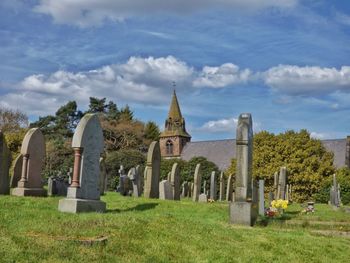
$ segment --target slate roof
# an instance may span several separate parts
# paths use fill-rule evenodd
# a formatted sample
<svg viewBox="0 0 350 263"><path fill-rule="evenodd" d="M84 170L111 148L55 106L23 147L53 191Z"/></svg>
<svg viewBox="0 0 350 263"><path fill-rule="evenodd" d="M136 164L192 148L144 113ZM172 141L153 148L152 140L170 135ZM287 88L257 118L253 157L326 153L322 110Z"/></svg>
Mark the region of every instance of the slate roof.
<svg viewBox="0 0 350 263"><path fill-rule="evenodd" d="M230 165L231 159L236 157L236 153L235 149L236 144L236 140L232 139L225 140L205 141L192 142L188 142L185 146L181 154L181 158L187 161L194 157L202 156L213 162L217 165L220 170L226 170ZM335 139L333 140L323 140L322 142L326 149L334 153L334 163L337 168L345 166L346 139Z"/></svg>

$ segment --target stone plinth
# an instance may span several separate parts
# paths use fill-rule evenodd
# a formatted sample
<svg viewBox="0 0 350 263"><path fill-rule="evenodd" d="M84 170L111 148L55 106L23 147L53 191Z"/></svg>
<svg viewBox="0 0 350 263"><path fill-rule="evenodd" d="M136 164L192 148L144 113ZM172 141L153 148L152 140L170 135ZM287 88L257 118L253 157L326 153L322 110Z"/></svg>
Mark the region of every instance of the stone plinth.
<svg viewBox="0 0 350 263"><path fill-rule="evenodd" d="M257 209L256 205L250 202L234 202L230 204L229 212L230 216L230 223L235 224L248 226L252 226L254 225L257 218Z"/></svg>
<svg viewBox="0 0 350 263"><path fill-rule="evenodd" d="M63 199L59 200L59 210L62 212L74 213L87 212L101 212L101 213L105 212L106 208L106 203L99 200L82 199L70 198L65 198L67 199Z"/></svg>

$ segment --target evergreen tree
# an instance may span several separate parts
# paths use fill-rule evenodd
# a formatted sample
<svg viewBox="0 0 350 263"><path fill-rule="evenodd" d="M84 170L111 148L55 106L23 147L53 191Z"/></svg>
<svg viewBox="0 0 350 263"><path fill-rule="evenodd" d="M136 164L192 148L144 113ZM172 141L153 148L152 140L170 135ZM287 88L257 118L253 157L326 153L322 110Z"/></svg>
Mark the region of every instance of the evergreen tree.
<svg viewBox="0 0 350 263"><path fill-rule="evenodd" d="M160 132L159 128L155 122L150 121L146 123L144 131L145 135L145 138L150 140L153 141L158 141L159 139Z"/></svg>
<svg viewBox="0 0 350 263"><path fill-rule="evenodd" d="M106 98L100 99L94 97L90 97L90 101L89 108L88 112L91 113L105 113L108 106L107 104L106 106Z"/></svg>
<svg viewBox="0 0 350 263"><path fill-rule="evenodd" d="M118 120L120 112L119 111L116 104L112 101L109 101L108 105L107 106L107 118L110 120Z"/></svg>
<svg viewBox="0 0 350 263"><path fill-rule="evenodd" d="M128 105L125 106L125 107L120 110L120 117L121 121L132 121L133 119L133 113L130 109Z"/></svg>

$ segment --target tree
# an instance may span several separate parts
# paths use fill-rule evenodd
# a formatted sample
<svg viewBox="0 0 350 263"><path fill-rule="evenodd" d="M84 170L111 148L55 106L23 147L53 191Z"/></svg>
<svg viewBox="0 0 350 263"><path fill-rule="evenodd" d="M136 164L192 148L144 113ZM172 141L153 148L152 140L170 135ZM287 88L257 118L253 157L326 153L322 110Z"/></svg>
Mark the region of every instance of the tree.
<svg viewBox="0 0 350 263"><path fill-rule="evenodd" d="M125 107L120 110L120 117L121 121L132 121L133 119L133 113L130 109L128 105L125 106Z"/></svg>
<svg viewBox="0 0 350 263"><path fill-rule="evenodd" d="M12 132L16 132L24 128L28 128L28 119L27 115L22 112L18 110L14 110L4 107L0 107L0 130L4 133Z"/></svg>
<svg viewBox="0 0 350 263"><path fill-rule="evenodd" d="M89 109L88 112L91 113L105 113L106 109L109 106L107 105L106 104L106 98L100 99L93 97L88 98L90 99Z"/></svg>
<svg viewBox="0 0 350 263"><path fill-rule="evenodd" d="M334 173L335 169L333 165L333 154L327 151L320 140L311 138L309 133L304 129L299 132L291 131L276 135L264 131L254 134L253 153L253 177L257 179L265 179L265 191L272 191L273 185L273 174L279 171L281 166L286 166L288 173L287 177L288 183L293 185L293 199L296 201L305 201L314 197L317 192L321 189L324 180ZM233 166L228 169L232 170Z"/></svg>
<svg viewBox="0 0 350 263"><path fill-rule="evenodd" d="M77 110L77 105L75 101L69 101L67 104L62 106L57 110L55 120L55 125L54 129L55 133L56 133L60 134L66 138L74 136L73 135L73 131L76 127L79 121L82 117L83 115L81 111Z"/></svg>
<svg viewBox="0 0 350 263"><path fill-rule="evenodd" d="M197 164L200 163L201 165L202 182L205 180L209 183L212 170L216 172L218 177L219 171L219 169L213 162L209 161L204 157L194 157L185 164L182 175L184 181L189 181L193 182L195 169Z"/></svg>
<svg viewBox="0 0 350 263"><path fill-rule="evenodd" d="M180 170L181 182L185 181L184 173L183 172L185 167L187 163L186 161L180 159L176 159L172 158L174 159L163 159L161 160L160 175L160 180L166 180L169 172L171 172L173 164L177 162Z"/></svg>
<svg viewBox="0 0 350 263"><path fill-rule="evenodd" d="M118 109L116 104L112 101L109 101L109 102L107 106L107 118L110 120L118 120L119 118L120 113Z"/></svg>
<svg viewBox="0 0 350 263"><path fill-rule="evenodd" d="M160 132L159 128L155 122L150 121L148 122L147 122L144 129L145 137L147 139L151 141L158 141L159 139Z"/></svg>

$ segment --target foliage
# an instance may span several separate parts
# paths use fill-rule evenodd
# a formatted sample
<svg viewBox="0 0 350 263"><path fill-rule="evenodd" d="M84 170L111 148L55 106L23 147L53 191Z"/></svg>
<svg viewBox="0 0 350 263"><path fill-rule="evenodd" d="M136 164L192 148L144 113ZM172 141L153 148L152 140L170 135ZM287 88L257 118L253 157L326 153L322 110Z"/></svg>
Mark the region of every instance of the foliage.
<svg viewBox="0 0 350 263"><path fill-rule="evenodd" d="M272 191L273 187L273 176L274 172L279 171L281 166L286 166L288 173L288 183L293 185L293 200L298 202L307 200L311 198L320 191L323 181L327 179L330 175L334 173L335 169L333 165L333 153L327 152L320 140L311 138L309 133L305 130L301 130L300 132L290 131L277 135L264 131L255 134L253 146L253 177L259 179L264 179L266 191ZM234 169L231 166L229 170Z"/></svg>
<svg viewBox="0 0 350 263"><path fill-rule="evenodd" d="M15 156L17 156L20 152L22 142L27 131L28 130L23 128L21 129L20 129L15 132L11 132L5 133L5 137L7 144L8 147L11 152L14 161Z"/></svg>
<svg viewBox="0 0 350 263"><path fill-rule="evenodd" d="M337 181L340 185L340 192L341 200L342 204L346 205L350 204L350 169L346 167L339 169L336 172L336 177ZM330 199L330 189L333 184L333 176L331 176L324 181L320 190L317 194L315 194L316 201L323 203L327 203Z"/></svg>
<svg viewBox="0 0 350 263"><path fill-rule="evenodd" d="M154 141L158 141L159 139L160 132L159 128L155 122L150 121L146 123L144 130L144 135L147 140L150 140L150 142Z"/></svg>
<svg viewBox="0 0 350 263"><path fill-rule="evenodd" d="M27 115L22 112L18 110L14 110L4 107L0 107L0 130L4 133L12 133L17 132L28 127L28 119Z"/></svg>
<svg viewBox="0 0 350 263"><path fill-rule="evenodd" d="M214 163L209 161L204 157L194 157L186 163L183 170L182 179L185 181L189 181L193 182L195 169L197 164L200 163L201 167L202 183L205 179L207 181L207 185L209 183L211 172L215 171L218 177L219 173L219 169Z"/></svg>

